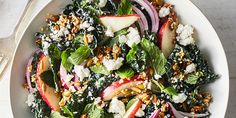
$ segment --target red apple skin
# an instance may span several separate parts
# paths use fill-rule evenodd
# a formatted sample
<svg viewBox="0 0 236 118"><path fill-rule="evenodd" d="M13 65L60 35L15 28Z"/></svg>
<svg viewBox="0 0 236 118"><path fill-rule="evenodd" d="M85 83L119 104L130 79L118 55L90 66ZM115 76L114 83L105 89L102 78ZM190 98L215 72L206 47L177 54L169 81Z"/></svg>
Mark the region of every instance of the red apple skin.
<svg viewBox="0 0 236 118"><path fill-rule="evenodd" d="M36 82L39 92L42 97L42 98L53 111L60 111L60 107L59 104L60 100L60 96L59 94L55 92L55 89L49 86L43 82L40 76L41 73L48 70L50 67L49 57L42 55L38 64L37 67Z"/></svg>
<svg viewBox="0 0 236 118"><path fill-rule="evenodd" d="M101 98L106 101L109 100L111 100L113 97L118 96L119 92L120 94L120 91L125 89L130 88L144 82L143 77L142 79L139 75L135 75L135 76L129 79L125 79L122 81L119 80L113 83L105 89L103 90L101 94Z"/></svg>
<svg viewBox="0 0 236 118"><path fill-rule="evenodd" d="M176 29L171 29L171 24L174 22L170 20L166 20L161 27L159 32L158 39L158 45L160 49L161 49L165 56L166 57L168 57L171 53L173 50L175 46L176 38Z"/></svg>
<svg viewBox="0 0 236 118"><path fill-rule="evenodd" d="M138 98L136 102L135 100L135 103L128 109L123 118L135 118L135 115L142 105L142 101L139 99Z"/></svg>

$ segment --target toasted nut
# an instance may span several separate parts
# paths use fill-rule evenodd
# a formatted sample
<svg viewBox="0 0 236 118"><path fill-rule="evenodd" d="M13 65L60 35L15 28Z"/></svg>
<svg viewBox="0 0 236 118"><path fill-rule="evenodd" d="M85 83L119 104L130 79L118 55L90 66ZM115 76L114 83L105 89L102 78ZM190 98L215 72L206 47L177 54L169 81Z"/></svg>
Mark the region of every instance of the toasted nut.
<svg viewBox="0 0 236 118"><path fill-rule="evenodd" d="M62 94L63 96L68 97L72 94L71 93L69 90L65 90Z"/></svg>
<svg viewBox="0 0 236 118"><path fill-rule="evenodd" d="M64 106L66 102L64 98L63 97L59 103L60 106Z"/></svg>
<svg viewBox="0 0 236 118"><path fill-rule="evenodd" d="M54 30L60 30L60 26L58 25L56 25L52 28L54 28Z"/></svg>
<svg viewBox="0 0 236 118"><path fill-rule="evenodd" d="M122 90L121 93L123 96L129 96L133 94L131 90L125 89L126 90Z"/></svg>
<svg viewBox="0 0 236 118"><path fill-rule="evenodd" d="M87 114L83 114L79 117L82 118L88 118Z"/></svg>
<svg viewBox="0 0 236 118"><path fill-rule="evenodd" d="M152 96L152 101L153 103L157 103L157 97L154 93Z"/></svg>
<svg viewBox="0 0 236 118"><path fill-rule="evenodd" d="M141 90L140 89L136 87L132 87L131 90L137 93L141 93Z"/></svg>
<svg viewBox="0 0 236 118"><path fill-rule="evenodd" d="M138 88L142 90L145 89L144 84L140 84L136 86Z"/></svg>
<svg viewBox="0 0 236 118"><path fill-rule="evenodd" d="M128 103L129 101L129 99L128 98L124 98L120 100L124 103Z"/></svg>

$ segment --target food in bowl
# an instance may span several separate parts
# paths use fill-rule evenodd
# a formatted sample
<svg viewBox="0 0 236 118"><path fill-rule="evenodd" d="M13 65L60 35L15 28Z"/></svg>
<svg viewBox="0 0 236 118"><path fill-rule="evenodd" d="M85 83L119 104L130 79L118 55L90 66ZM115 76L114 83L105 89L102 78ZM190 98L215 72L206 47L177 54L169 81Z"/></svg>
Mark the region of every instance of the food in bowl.
<svg viewBox="0 0 236 118"><path fill-rule="evenodd" d="M193 36L194 32L193 26L181 24L173 5L160 0L155 1L139 0L124 0L118 1L108 0L93 1L81 0L73 0L72 4L67 5L61 14L56 14L52 15L46 20L48 24L44 31L36 33L36 44L39 48L35 52L30 58L26 68L26 86L29 91L27 103L36 118L49 117L77 117L90 118L109 117L122 117L126 118L139 117L161 118L164 117L210 117L208 107L214 98L202 87L218 78L218 77L207 64L199 49Z"/></svg>

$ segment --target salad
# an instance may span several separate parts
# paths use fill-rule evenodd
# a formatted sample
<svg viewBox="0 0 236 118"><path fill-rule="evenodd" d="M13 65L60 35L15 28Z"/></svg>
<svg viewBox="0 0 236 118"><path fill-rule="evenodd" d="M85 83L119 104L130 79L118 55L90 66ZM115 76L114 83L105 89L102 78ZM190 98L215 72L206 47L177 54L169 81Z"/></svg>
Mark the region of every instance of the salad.
<svg viewBox="0 0 236 118"><path fill-rule="evenodd" d="M167 3L161 0L72 0L71 4L66 5L61 14L50 14L46 20L47 25L35 34L35 41L38 48L29 59L26 69L26 81L25 86L29 91L28 98L26 102L35 118L132 118L136 117L145 118L173 118L210 117L210 112L208 108L213 99L211 94L203 87L219 78L208 65L197 45L194 36L194 26L182 24L177 14L174 10L174 5Z"/></svg>

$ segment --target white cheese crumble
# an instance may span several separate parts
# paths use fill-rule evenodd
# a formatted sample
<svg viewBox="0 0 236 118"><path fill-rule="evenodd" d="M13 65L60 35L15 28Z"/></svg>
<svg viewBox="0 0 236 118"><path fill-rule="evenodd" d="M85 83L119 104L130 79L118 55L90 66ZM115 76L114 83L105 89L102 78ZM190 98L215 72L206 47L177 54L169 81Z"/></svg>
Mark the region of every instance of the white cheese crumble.
<svg viewBox="0 0 236 118"><path fill-rule="evenodd" d="M115 60L116 59L110 59L104 58L103 60L103 64L107 69L108 70L110 71L119 69L123 64L124 58L120 57Z"/></svg>
<svg viewBox="0 0 236 118"><path fill-rule="evenodd" d="M112 31L112 27L111 26L107 26L107 31L106 29L105 35L109 37L114 37L114 32Z"/></svg>
<svg viewBox="0 0 236 118"><path fill-rule="evenodd" d="M125 105L122 101L118 100L115 96L115 98L113 98L109 105L108 113L109 112L110 113L115 113L114 116L114 117L117 116L115 117L123 116L124 115L126 111L125 110ZM115 114L119 114L120 115L115 115Z"/></svg>
<svg viewBox="0 0 236 118"><path fill-rule="evenodd" d="M157 81L158 79L162 78L162 76L158 74L155 74L154 77Z"/></svg>
<svg viewBox="0 0 236 118"><path fill-rule="evenodd" d="M64 84L71 81L72 78L74 78L74 75L68 74L67 73L66 79L65 79L63 84Z"/></svg>
<svg viewBox="0 0 236 118"><path fill-rule="evenodd" d="M128 39L127 38L125 35L120 35L119 37L119 41L118 39L119 43L121 43L122 44L127 42Z"/></svg>
<svg viewBox="0 0 236 118"><path fill-rule="evenodd" d="M185 70L185 73L188 74L194 72L196 70L196 66L193 62L192 64L188 65Z"/></svg>
<svg viewBox="0 0 236 118"><path fill-rule="evenodd" d="M172 98L173 102L178 103L183 103L187 98L187 97L184 93L180 93L176 96L173 96L173 100Z"/></svg>
<svg viewBox="0 0 236 118"><path fill-rule="evenodd" d="M84 22L80 24L80 28L83 29L89 28L90 27L90 23L89 25L88 21L84 21Z"/></svg>
<svg viewBox="0 0 236 118"><path fill-rule="evenodd" d="M80 81L84 81L82 80L86 77L89 77L90 73L90 70L88 68L84 68L84 66L79 65L75 65L74 67L74 71L78 77L79 77Z"/></svg>
<svg viewBox="0 0 236 118"><path fill-rule="evenodd" d="M151 81L145 80L143 84L145 88L151 90L151 84L153 83L149 82Z"/></svg>
<svg viewBox="0 0 236 118"><path fill-rule="evenodd" d="M185 46L190 44L194 44L195 42L192 36L194 32L194 28L190 25L185 25L185 26L181 24L179 24L177 29L176 32L178 35L176 38L178 42L179 41L180 44Z"/></svg>
<svg viewBox="0 0 236 118"><path fill-rule="evenodd" d="M26 103L28 106L35 107L36 106L35 99L35 95L34 97L33 93L29 93L27 99Z"/></svg>
<svg viewBox="0 0 236 118"><path fill-rule="evenodd" d="M129 33L127 35L128 41L125 43L130 47L132 47L133 43L138 44L139 44L141 40L138 30L132 27L129 27L128 31Z"/></svg>
<svg viewBox="0 0 236 118"><path fill-rule="evenodd" d="M107 2L107 0L99 0L98 7L100 7L101 8L106 6Z"/></svg>
<svg viewBox="0 0 236 118"><path fill-rule="evenodd" d="M170 8L162 7L159 12L159 16L162 18L165 17L170 14Z"/></svg>
<svg viewBox="0 0 236 118"><path fill-rule="evenodd" d="M42 47L45 54L46 56L48 53L48 49L51 44L48 42L44 40L42 40Z"/></svg>
<svg viewBox="0 0 236 118"><path fill-rule="evenodd" d="M69 89L71 92L76 92L76 90L74 86L70 86Z"/></svg>

